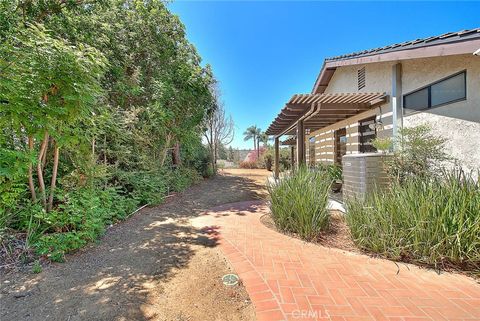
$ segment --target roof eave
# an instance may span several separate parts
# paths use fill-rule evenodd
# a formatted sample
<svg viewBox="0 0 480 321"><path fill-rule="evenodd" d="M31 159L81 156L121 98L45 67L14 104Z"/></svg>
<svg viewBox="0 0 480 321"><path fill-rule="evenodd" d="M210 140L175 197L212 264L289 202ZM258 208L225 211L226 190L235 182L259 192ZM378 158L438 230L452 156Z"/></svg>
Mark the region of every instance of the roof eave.
<svg viewBox="0 0 480 321"><path fill-rule="evenodd" d="M324 92L337 67L374 63L405 60L455 55L476 53L480 50L474 51L480 47L480 39L470 39L466 41L435 45L403 50L393 51L350 58L341 59L329 61L325 61L313 88L312 94Z"/></svg>

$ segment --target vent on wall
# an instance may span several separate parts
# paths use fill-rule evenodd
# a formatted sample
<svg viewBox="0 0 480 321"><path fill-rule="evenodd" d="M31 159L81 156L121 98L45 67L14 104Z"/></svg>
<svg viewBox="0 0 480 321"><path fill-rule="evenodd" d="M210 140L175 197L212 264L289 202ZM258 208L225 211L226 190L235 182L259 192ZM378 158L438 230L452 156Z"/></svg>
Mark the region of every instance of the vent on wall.
<svg viewBox="0 0 480 321"><path fill-rule="evenodd" d="M360 90L365 87L365 66L357 71L358 79L358 90Z"/></svg>

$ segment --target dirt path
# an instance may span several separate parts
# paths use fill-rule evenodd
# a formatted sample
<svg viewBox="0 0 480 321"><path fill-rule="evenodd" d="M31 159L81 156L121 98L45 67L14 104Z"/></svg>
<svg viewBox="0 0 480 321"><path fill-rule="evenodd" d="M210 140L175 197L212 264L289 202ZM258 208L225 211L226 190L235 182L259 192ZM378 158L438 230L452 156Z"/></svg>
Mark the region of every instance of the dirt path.
<svg viewBox="0 0 480 321"><path fill-rule="evenodd" d="M0 278L0 321L19 320L153 320L178 321L197 320L201 321L254 320L254 311L244 288L228 289L221 284L220 277L231 269L217 248L217 244L208 237L203 230L194 228L188 220L217 205L247 200L263 199L266 193L264 183L268 172L261 170L225 170L220 176L203 182L191 188L162 206L142 210L127 221L112 227L98 243L67 257L67 263L51 265L38 275L16 272Z"/></svg>

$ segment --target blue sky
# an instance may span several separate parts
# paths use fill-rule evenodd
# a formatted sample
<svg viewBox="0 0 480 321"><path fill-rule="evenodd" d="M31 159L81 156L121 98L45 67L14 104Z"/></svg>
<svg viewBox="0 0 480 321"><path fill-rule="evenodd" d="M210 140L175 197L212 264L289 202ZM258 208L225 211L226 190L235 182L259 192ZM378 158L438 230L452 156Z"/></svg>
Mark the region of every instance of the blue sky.
<svg viewBox="0 0 480 321"><path fill-rule="evenodd" d="M244 142L242 132L249 126L255 124L265 130L287 101L294 93L310 93L325 57L333 56L452 31L480 27L480 2L384 2L309 2L265 1L261 2L203 1L178 1L169 5L170 11L179 15L186 27L188 39L196 46L205 63L211 64L216 77L219 81L227 113L232 115L235 122L236 135L232 147L251 148L252 142Z"/></svg>

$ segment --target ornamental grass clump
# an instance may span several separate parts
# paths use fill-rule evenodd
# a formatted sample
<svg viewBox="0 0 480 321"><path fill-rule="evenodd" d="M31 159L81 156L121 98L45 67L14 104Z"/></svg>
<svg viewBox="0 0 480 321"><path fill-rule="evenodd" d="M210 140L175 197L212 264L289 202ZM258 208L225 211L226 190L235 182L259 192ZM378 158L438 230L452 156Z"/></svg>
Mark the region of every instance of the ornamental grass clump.
<svg viewBox="0 0 480 321"><path fill-rule="evenodd" d="M479 271L480 267L480 183L470 175L458 170L453 170L437 177L412 177L402 182L394 182L389 190L374 192L364 200L349 200L347 206L348 211L347 220L354 240L359 247L398 260L404 260L441 267L455 265L463 269Z"/></svg>
<svg viewBox="0 0 480 321"><path fill-rule="evenodd" d="M304 239L311 240L318 236L319 232L328 227L329 220L329 216L327 208L329 191L332 182L327 173L323 171L311 170L304 167L283 176L279 179L266 185L271 198L271 203L270 207L275 225L282 231L295 233Z"/></svg>

